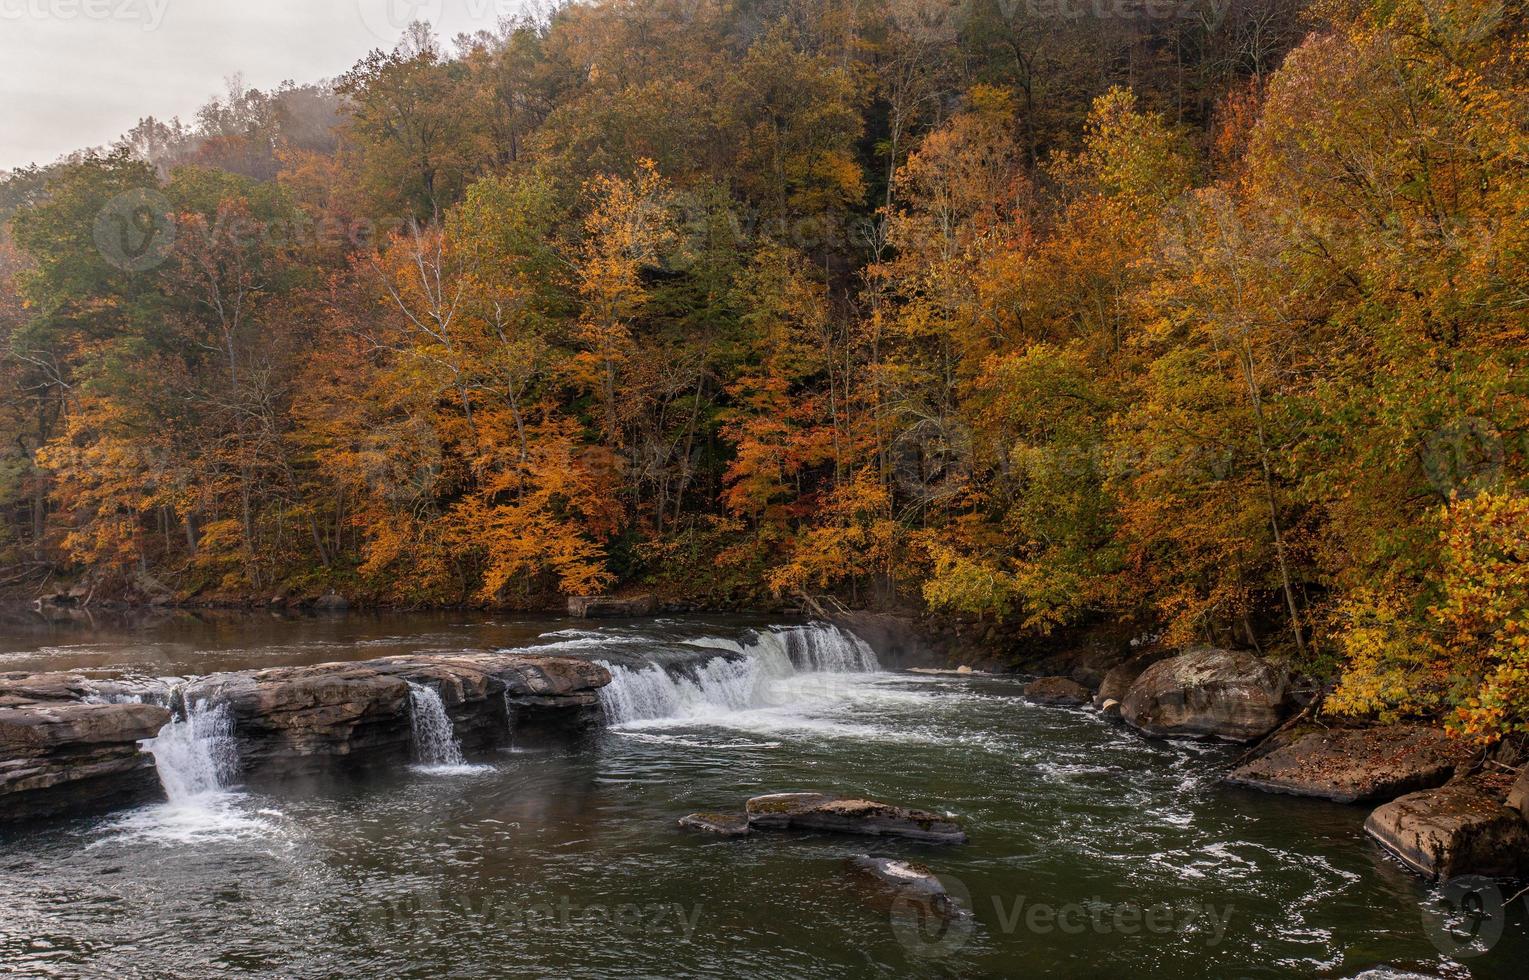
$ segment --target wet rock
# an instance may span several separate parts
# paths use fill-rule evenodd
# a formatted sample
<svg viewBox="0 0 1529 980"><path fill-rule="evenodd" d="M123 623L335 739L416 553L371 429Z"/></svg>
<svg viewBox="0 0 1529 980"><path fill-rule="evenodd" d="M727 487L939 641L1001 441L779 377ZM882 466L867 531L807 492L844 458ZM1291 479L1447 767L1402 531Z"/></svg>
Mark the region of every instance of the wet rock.
<svg viewBox="0 0 1529 980"><path fill-rule="evenodd" d="M81 700L91 692L91 682L81 675L60 672L40 673L10 672L0 674L0 707L14 707L52 701L70 701Z"/></svg>
<svg viewBox="0 0 1529 980"><path fill-rule="evenodd" d="M512 725L518 737L523 727L533 734L556 727L584 729L599 719L598 688L610 683L610 673L596 663L578 659L483 652L381 658L376 660L209 675L190 684L181 692L187 700L229 704L242 764L247 771L298 772L338 762L366 762L407 757L411 740L409 683L428 685L439 693L459 739L470 747L508 739Z"/></svg>
<svg viewBox="0 0 1529 980"><path fill-rule="evenodd" d="M859 637L875 652L882 667L888 669L907 669L915 667L933 667L942 663L942 658L932 647L911 617L887 613L857 611L832 615L829 619L836 626Z"/></svg>
<svg viewBox="0 0 1529 980"><path fill-rule="evenodd" d="M1042 704L1064 706L1076 706L1090 703L1090 691L1077 682L1064 677L1048 677L1032 681L1024 687L1024 694L1027 699Z"/></svg>
<svg viewBox="0 0 1529 980"><path fill-rule="evenodd" d="M1529 766L1525 766L1520 772L1507 797L1507 806L1520 812L1526 820L1529 820Z"/></svg>
<svg viewBox="0 0 1529 980"><path fill-rule="evenodd" d="M879 885L892 889L901 896L907 896L927 903L938 909L951 909L953 904L945 886L929 868L917 863L884 857L875 857L863 854L854 856L849 860L852 869Z"/></svg>
<svg viewBox="0 0 1529 980"><path fill-rule="evenodd" d="M1289 680L1282 669L1250 653L1201 648L1152 664L1135 680L1121 705L1122 719L1145 734L1157 737L1211 738L1239 742L1254 741L1267 735L1280 725L1290 702Z"/></svg>
<svg viewBox="0 0 1529 980"><path fill-rule="evenodd" d="M139 803L162 795L152 757L142 750L140 741L154 737L170 718L168 709L152 705L49 701L0 709L0 821L47 817L68 813L86 813Z"/></svg>
<svg viewBox="0 0 1529 980"><path fill-rule="evenodd" d="M679 819L678 824L683 828L706 832L726 837L736 837L748 835L751 829L747 816L743 814L709 813L694 813Z"/></svg>
<svg viewBox="0 0 1529 980"><path fill-rule="evenodd" d="M935 813L869 800L845 799L814 793L787 793L761 796L749 799L746 808L749 825L756 829L825 831L876 836L892 836L943 843L964 843L968 837L957 821Z"/></svg>
<svg viewBox="0 0 1529 980"><path fill-rule="evenodd" d="M610 683L610 672L596 663L576 658L544 657L505 652L473 652L469 653L413 655L387 658L364 662L380 672L437 689L460 739L467 748L496 742L512 724L518 733L534 728L544 731L586 728L600 719L598 689Z"/></svg>
<svg viewBox="0 0 1529 980"><path fill-rule="evenodd" d="M1405 793L1442 786L1471 755L1468 749L1439 730L1422 726L1396 725L1382 727L1315 732L1297 737L1235 770L1226 779L1232 784L1273 792L1322 798L1345 803L1392 799Z"/></svg>
<svg viewBox="0 0 1529 980"><path fill-rule="evenodd" d="M348 611L351 603L343 596L332 590L314 601L312 609L319 612L336 613Z"/></svg>
<svg viewBox="0 0 1529 980"><path fill-rule="evenodd" d="M1111 718L1119 718L1121 713L1120 708L1121 702L1112 698L1103 700L1097 707L1104 717Z"/></svg>
<svg viewBox="0 0 1529 980"><path fill-rule="evenodd" d="M410 750L409 689L406 681L361 664L332 664L307 667L289 667L210 675L192 682L181 692L186 701L228 704L242 767L251 772L275 771L285 774L306 771L340 761L360 761L381 758L406 758Z"/></svg>
<svg viewBox="0 0 1529 980"><path fill-rule="evenodd" d="M1122 702L1132 686L1141 674L1154 664L1175 655L1177 651L1163 650L1153 650L1136 656L1114 666L1105 673L1093 698L1093 703L1096 708L1103 710L1105 702L1113 700L1117 703ZM1114 716L1118 717L1120 711L1116 710Z"/></svg>
<svg viewBox="0 0 1529 980"><path fill-rule="evenodd" d="M621 598L606 596L586 596L582 597L570 596L567 603L569 615L578 618L598 618L643 617L651 615L655 606L655 601L651 594L633 597Z"/></svg>
<svg viewBox="0 0 1529 980"><path fill-rule="evenodd" d="M1466 874L1497 878L1515 878L1529 873L1529 826L1520 814L1463 782L1410 794L1378 807L1364 824L1367 833L1410 868L1431 879L1446 879Z"/></svg>

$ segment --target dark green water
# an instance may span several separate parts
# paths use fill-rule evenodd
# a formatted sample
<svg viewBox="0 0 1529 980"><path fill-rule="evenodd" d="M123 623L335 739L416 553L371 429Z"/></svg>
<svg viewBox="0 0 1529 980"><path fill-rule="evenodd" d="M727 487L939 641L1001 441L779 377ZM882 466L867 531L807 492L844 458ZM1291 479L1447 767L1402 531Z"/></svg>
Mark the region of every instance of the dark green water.
<svg viewBox="0 0 1529 980"><path fill-rule="evenodd" d="M10 629L0 641L0 670L93 669L179 675L261 665L366 658L405 651L544 643L619 665L626 723L587 746L556 751L497 751L446 774L409 769L251 790L236 786L177 804L5 833L0 848L0 972L68 976L755 976L1179 977L1400 975L1525 977L1529 954L1523 898L1494 918L1464 924L1502 937L1472 946L1446 931L1434 893L1361 837L1365 810L1233 790L1217 781L1235 751L1214 746L1148 742L1086 712L1027 705L1010 679L824 673L782 666L759 621L700 619L604 627L552 622L466 622L460 615L319 620L241 619ZM855 793L960 814L973 834L968 846L944 847L825 835L766 835L728 841L679 831L674 820L690 811L739 809L747 796L786 789ZM939 872L970 916L923 923L849 871L848 858L863 853L912 858ZM710 648L738 650L771 668L745 675L712 662ZM668 665L662 678L640 668L655 659Z"/></svg>

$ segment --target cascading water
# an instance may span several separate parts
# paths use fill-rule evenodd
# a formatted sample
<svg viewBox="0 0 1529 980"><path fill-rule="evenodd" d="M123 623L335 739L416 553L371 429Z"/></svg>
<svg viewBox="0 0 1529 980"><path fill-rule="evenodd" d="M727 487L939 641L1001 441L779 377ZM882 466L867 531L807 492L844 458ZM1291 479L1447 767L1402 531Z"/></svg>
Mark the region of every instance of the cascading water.
<svg viewBox="0 0 1529 980"><path fill-rule="evenodd" d="M440 695L434 688L410 682L411 706L410 720L415 761L427 767L460 767L465 765L465 758Z"/></svg>
<svg viewBox="0 0 1529 980"><path fill-rule="evenodd" d="M181 804L222 790L232 783L238 769L237 745L232 735L233 723L226 705L211 705L206 702L186 702L183 714L163 727L155 738L143 744L154 757L160 780L171 803Z"/></svg>
<svg viewBox="0 0 1529 980"><path fill-rule="evenodd" d="M792 691L790 682L805 675L869 674L880 669L873 651L859 638L830 625L814 624L809 626L757 632L749 641L736 645L736 652L718 656L699 664L673 671L657 664L641 666L604 663L612 675L612 683L600 691L603 710L612 726L665 719L699 719L788 704L799 692ZM718 641L692 644L716 649Z"/></svg>

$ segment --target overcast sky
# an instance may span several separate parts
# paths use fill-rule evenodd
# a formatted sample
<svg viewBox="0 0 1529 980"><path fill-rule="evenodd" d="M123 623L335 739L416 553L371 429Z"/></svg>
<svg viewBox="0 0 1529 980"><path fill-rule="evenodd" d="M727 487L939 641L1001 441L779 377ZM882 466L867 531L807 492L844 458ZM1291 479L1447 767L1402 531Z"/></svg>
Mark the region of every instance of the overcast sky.
<svg viewBox="0 0 1529 980"><path fill-rule="evenodd" d="M523 0L0 0L0 169L51 161L75 149L108 144L145 116L191 118L197 108L225 88L226 77L241 72L248 87L271 88L287 78L299 83L337 76L375 47L390 48L411 18L430 21L446 39L466 30L493 27L501 17L522 10Z"/></svg>

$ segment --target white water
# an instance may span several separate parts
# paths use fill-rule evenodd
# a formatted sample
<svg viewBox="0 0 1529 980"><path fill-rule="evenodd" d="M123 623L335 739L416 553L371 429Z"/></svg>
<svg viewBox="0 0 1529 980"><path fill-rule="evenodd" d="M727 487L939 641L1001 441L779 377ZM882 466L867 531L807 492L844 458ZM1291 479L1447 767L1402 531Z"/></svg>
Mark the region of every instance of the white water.
<svg viewBox="0 0 1529 980"><path fill-rule="evenodd" d="M756 633L748 642L737 644L734 656L721 656L671 672L660 665L636 666L605 664L612 674L612 682L599 693L608 722L616 727L658 722L683 721L731 726L747 715L762 728L775 727L769 715L792 714L787 727L817 727L796 710L805 701L833 700L847 686L880 669L873 651L861 639L829 625L814 625ZM715 648L723 644L710 638L691 645Z"/></svg>
<svg viewBox="0 0 1529 980"><path fill-rule="evenodd" d="M95 843L92 847L136 840L178 845L269 834L272 828L266 821L242 813L245 796L228 788L238 779L239 763L232 718L226 706L188 701L184 715L163 726L155 738L143 741L144 748L154 757L157 773L169 802L129 812L109 824L114 833Z"/></svg>
<svg viewBox="0 0 1529 980"><path fill-rule="evenodd" d="M410 682L411 705L410 718L414 757L419 768L425 771L446 773L472 771L479 769L466 763L460 743L455 736L452 723L438 691L431 687Z"/></svg>
<svg viewBox="0 0 1529 980"><path fill-rule="evenodd" d="M160 780L171 803L180 804L223 790L232 783L238 768L237 744L234 740L232 720L225 705L212 706L202 703L187 703L184 717L175 719L163 727L156 738L145 742L145 746L154 757Z"/></svg>

